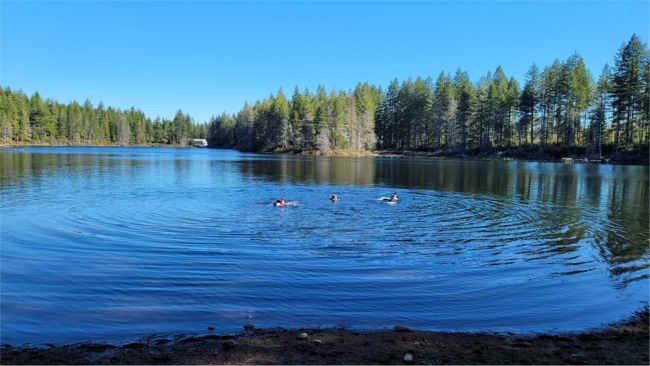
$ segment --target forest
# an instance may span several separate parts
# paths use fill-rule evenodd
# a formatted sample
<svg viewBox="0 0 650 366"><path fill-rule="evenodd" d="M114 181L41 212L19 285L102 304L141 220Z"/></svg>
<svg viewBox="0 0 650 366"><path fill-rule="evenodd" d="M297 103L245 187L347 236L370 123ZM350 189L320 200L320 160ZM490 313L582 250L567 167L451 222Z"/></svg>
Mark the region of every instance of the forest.
<svg viewBox="0 0 650 366"><path fill-rule="evenodd" d="M125 111L111 107L105 107L101 101L96 108L88 99L81 105L76 101L65 105L51 99L43 100L38 91L28 98L22 91L12 91L9 87L0 89L0 115L2 143L4 146L13 145L96 145L140 146L156 144L164 145L183 146L190 144L189 140L195 137L207 136L208 123L199 124L193 123L191 117L179 110L172 120L157 118L153 121L142 112L133 108Z"/></svg>
<svg viewBox="0 0 650 366"><path fill-rule="evenodd" d="M518 150L555 155L578 155L596 159L618 152L647 155L649 142L650 56L647 45L635 34L627 42L623 42L614 57L614 66L605 65L595 80L577 52L542 69L533 63L524 77L523 86L513 77L508 77L500 65L473 83L467 73L459 69L452 75L441 71L435 81L429 77L390 82L387 88L359 82L353 90L328 92L320 85L314 94L306 87L302 92L297 86L289 100L282 90L252 104L246 102L240 111L231 115L224 113L198 125L179 110L173 120L151 120L138 110L119 110L99 104L95 109L89 100L82 105L75 102L65 105L49 99L45 100L37 93L30 97L7 88L0 90L0 117L3 143L89 145L94 144L140 145L157 144L187 145L190 138L207 138L210 147L262 152L294 152L327 153L333 150L373 151L380 150L475 154L482 151Z"/></svg>
<svg viewBox="0 0 650 366"><path fill-rule="evenodd" d="M533 64L526 74L523 88L514 77L508 77L500 66L474 84L467 73L459 69L453 76L442 71L434 82L431 78L390 82L386 90L366 83L359 83L354 90L328 92L320 85L313 95L307 88L302 92L296 87L289 101L282 90L252 105L246 104L234 117L223 114L210 120L208 139L211 146L233 148L250 151L326 151L344 149L359 150L435 151L467 153L499 149L524 149L600 158L604 152L635 152L647 155L649 136L649 87L650 65L648 47L634 34L617 52L614 66L605 65L596 81L588 71L581 56L576 53L543 69Z"/></svg>

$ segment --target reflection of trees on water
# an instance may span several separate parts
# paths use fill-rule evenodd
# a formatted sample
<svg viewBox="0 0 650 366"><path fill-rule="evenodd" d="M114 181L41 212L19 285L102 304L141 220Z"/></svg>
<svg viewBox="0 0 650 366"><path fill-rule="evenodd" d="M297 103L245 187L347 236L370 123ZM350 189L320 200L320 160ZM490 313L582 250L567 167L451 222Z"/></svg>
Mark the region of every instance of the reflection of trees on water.
<svg viewBox="0 0 650 366"><path fill-rule="evenodd" d="M172 174L174 184L184 184L193 179L197 180L206 175L211 169L210 161L200 159L176 158L172 155L166 155L161 159L154 154L143 151L137 154L126 152L117 148L106 148L100 153L22 153L18 151L0 152L0 175L3 189L22 189L40 186L48 178L58 179L63 176L68 180L83 180L104 186L116 186L125 181L137 181L138 185L132 187L132 193L136 194L152 185L163 184L162 178L171 179L164 174ZM216 170L221 172L229 162L217 162L219 166ZM65 184L60 180L57 184ZM115 152L106 153L111 150ZM173 165L173 169L168 168Z"/></svg>
<svg viewBox="0 0 650 366"><path fill-rule="evenodd" d="M504 202L501 214L512 220L529 220L529 217L516 217L522 211L535 216L542 231L553 233L553 237L545 240L543 248L531 248L531 256L569 254L580 250L586 244L591 245L607 264L613 278L623 286L630 282L648 278L648 197L648 167L522 162L441 160L385 157L371 158L350 158L279 156L269 159L240 162L243 174L278 182L371 186L378 185L409 189L423 189L444 192L461 192L482 199L497 199Z"/></svg>
<svg viewBox="0 0 650 366"><path fill-rule="evenodd" d="M3 168L2 175L3 187L14 187L35 185L39 185L42 179L48 176L57 176L61 175L70 176L80 174L94 176L105 171L106 167L116 163L100 159L98 155L86 154L42 154L20 153L0 153Z"/></svg>
<svg viewBox="0 0 650 366"><path fill-rule="evenodd" d="M3 151L0 155L3 204L11 203L11 192L39 187L49 177L65 176L69 179L90 179L104 187L112 187L124 182L139 181L129 192L135 193L139 190L151 190L151 186L162 182L142 181L141 173L145 170L147 177L158 177L162 174L173 174L165 179L184 186L211 172L214 180L231 179L233 185L243 184L238 180L241 176L277 182L371 187L376 186L428 191L461 193L473 199L472 206L460 206L459 210L471 210L475 220L490 222L495 218L532 227L529 237L536 244L524 249L529 259L547 256L577 254L586 245L592 246L594 251L607 266L613 279L621 286L633 281L647 279L650 255L648 246L650 197L647 167L576 164L568 165L551 163L442 160L394 157L363 157L357 158L278 155L259 156L220 160L220 154L213 158L196 160L166 156L160 159L150 157L141 159L132 154L123 157L106 154L38 154ZM438 208L425 204L425 216Z"/></svg>
<svg viewBox="0 0 650 366"><path fill-rule="evenodd" d="M246 160L239 162L243 176L262 178L274 182L309 183L318 184L347 185L369 186L375 184L375 161L371 158L355 158L300 156L281 155L272 159Z"/></svg>

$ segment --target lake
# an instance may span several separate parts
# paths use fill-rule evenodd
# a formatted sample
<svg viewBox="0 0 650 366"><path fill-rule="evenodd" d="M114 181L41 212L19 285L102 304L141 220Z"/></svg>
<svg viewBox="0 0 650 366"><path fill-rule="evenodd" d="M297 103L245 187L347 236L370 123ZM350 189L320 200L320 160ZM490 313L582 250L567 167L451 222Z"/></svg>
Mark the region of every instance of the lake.
<svg viewBox="0 0 650 366"><path fill-rule="evenodd" d="M241 331L244 324L253 323L257 327L350 327L360 329L382 329L399 325L427 330L516 332L520 333L582 331L624 319L649 303L649 167L587 164L452 160L381 156L360 158L249 154L230 150L155 148L36 147L0 150L1 308L1 342L8 344L124 340L165 333L228 334ZM274 208L273 201L283 197L291 206ZM389 205L383 198L398 193L399 202ZM337 203L329 200L334 193L341 199Z"/></svg>

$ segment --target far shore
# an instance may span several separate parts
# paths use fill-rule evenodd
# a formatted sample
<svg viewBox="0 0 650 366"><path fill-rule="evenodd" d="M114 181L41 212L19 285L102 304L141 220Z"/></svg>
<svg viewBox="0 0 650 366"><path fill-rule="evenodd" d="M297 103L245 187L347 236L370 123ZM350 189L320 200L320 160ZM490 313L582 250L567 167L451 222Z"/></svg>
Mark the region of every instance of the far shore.
<svg viewBox="0 0 650 366"><path fill-rule="evenodd" d="M575 333L522 335L514 334L419 331L401 326L378 331L361 331L344 328L286 329L282 328L256 329L251 324L245 325L241 334L192 336L194 335L153 336L124 344L96 343L79 343L70 345L22 346L1 345L0 364L229 364L238 365L277 364L297 365L306 364L576 364L646 365L650 363L650 353L648 311L647 307L624 322L588 332Z"/></svg>
<svg viewBox="0 0 650 366"><path fill-rule="evenodd" d="M563 155L553 154L519 148L510 150L460 151L425 151L403 150L361 150L345 149L321 151L315 150L287 149L260 153L306 155L338 157L367 157L388 156L411 157L442 159L481 160L520 161L533 162L547 162L571 164L578 163L628 165L635 165L646 166L650 165L650 151L642 154L635 152L618 152L598 158L581 155ZM21 144L15 142L10 144L0 144L0 148L52 147L104 147L108 148L115 147L148 148L152 147L161 148L199 148L187 145L151 144L142 145L88 144L65 144L61 143Z"/></svg>
<svg viewBox="0 0 650 366"><path fill-rule="evenodd" d="M542 162L575 163L584 163L636 165L650 165L650 151L638 152L616 152L598 157L575 153L570 153L558 151L540 151L536 148L520 148L514 149L490 149L471 151L455 150L451 151L443 150L432 151L395 149L391 150L367 150L339 149L322 151L318 150L290 148L272 151L265 151L259 153L309 155L343 157L405 156L410 157L449 159L476 160L532 161ZM51 147L145 147L198 148L190 145L151 144L135 145L126 145L87 143L72 144L56 141L48 143L25 143L13 141L9 143L5 142L0 143L0 148Z"/></svg>

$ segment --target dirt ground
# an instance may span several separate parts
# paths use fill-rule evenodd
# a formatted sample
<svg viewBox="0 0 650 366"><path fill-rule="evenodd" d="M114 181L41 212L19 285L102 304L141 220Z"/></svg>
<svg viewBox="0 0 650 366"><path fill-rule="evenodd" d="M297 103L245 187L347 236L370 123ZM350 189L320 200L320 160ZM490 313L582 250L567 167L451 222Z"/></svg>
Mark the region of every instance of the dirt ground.
<svg viewBox="0 0 650 366"><path fill-rule="evenodd" d="M196 337L181 335L168 337L152 336L133 343L118 345L102 343L85 343L58 346L54 345L39 347L2 345L0 364L231 364L403 364L611 364L648 365L650 352L648 314L647 307L625 323L613 325L601 330L585 333L524 336L513 334L429 332L400 327L378 331L360 331L345 329L254 329L251 325L240 334L228 336L211 335Z"/></svg>

